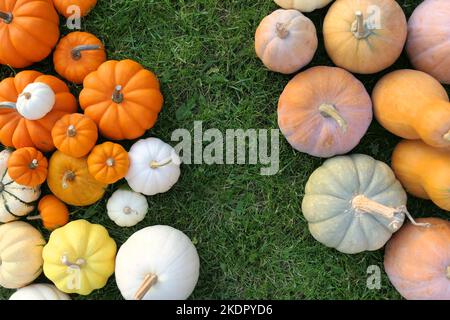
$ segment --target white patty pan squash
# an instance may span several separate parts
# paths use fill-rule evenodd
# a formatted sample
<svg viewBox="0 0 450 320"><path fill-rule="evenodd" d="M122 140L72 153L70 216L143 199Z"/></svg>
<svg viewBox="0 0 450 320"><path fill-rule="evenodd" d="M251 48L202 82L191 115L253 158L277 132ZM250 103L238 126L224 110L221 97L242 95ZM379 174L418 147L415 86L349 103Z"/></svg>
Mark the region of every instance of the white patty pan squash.
<svg viewBox="0 0 450 320"><path fill-rule="evenodd" d="M42 251L45 244L45 241L40 232L29 224L21 221L16 221L10 223L4 224L0 226L0 286L7 288L14 289L22 287L32 282L41 274L43 261L42 256Z"/></svg>
<svg viewBox="0 0 450 320"><path fill-rule="evenodd" d="M129 152L130 165L129 170L125 178L132 190L148 196L166 192L171 189L173 185L177 182L180 176L180 167L181 161L174 149L168 144L157 138L149 138L140 140L133 145Z"/></svg>
<svg viewBox="0 0 450 320"><path fill-rule="evenodd" d="M333 1L334 0L274 0L279 6L285 9L294 9L298 10L302 12L311 12L317 9L322 8L329 4L329 3Z"/></svg>
<svg viewBox="0 0 450 320"><path fill-rule="evenodd" d="M9 300L71 300L69 296L57 289L54 285L46 284L33 284L19 289L10 296Z"/></svg>
<svg viewBox="0 0 450 320"><path fill-rule="evenodd" d="M168 226L157 225L142 229L132 235L120 248L117 255L115 272L116 282L125 300L178 300L187 299L193 291L198 281L200 263L196 248L191 241L183 232Z"/></svg>
<svg viewBox="0 0 450 320"><path fill-rule="evenodd" d="M402 225L405 218L405 214L409 215L406 209L407 195L392 171L387 165L368 156L357 154L358 155L336 157L328 160L312 174L305 188L305 194L302 205L302 211L309 224L309 229L314 238L325 245L336 249L344 253L354 254L365 251L371 251L380 249Z"/></svg>
<svg viewBox="0 0 450 320"><path fill-rule="evenodd" d="M9 158L12 152L9 150L4 150L0 152L0 174L1 178L0 185L0 222L5 223L16 220L21 217L29 214L34 208L33 202L37 201L40 195L40 186L32 187L23 186L18 184L12 180L8 173L8 166L7 166Z"/></svg>
<svg viewBox="0 0 450 320"><path fill-rule="evenodd" d="M107 203L107 213L110 219L114 221L118 226L125 227L130 227L134 226L143 220L145 217L149 208L149 206L146 197L139 193L132 191L119 189L112 194Z"/></svg>

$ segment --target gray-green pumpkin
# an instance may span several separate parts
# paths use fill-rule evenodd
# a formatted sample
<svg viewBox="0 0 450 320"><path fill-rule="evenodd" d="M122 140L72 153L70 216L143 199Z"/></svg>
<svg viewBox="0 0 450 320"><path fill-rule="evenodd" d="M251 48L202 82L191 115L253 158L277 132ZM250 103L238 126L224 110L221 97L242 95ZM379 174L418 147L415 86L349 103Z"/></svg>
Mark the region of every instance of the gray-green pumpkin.
<svg viewBox="0 0 450 320"><path fill-rule="evenodd" d="M303 213L309 224L309 229L314 238L325 245L350 254L380 249L402 225L405 219L407 196L404 190L392 171L387 165L366 155L356 154L358 155L336 157L328 160L312 174L306 186L302 209Z"/></svg>

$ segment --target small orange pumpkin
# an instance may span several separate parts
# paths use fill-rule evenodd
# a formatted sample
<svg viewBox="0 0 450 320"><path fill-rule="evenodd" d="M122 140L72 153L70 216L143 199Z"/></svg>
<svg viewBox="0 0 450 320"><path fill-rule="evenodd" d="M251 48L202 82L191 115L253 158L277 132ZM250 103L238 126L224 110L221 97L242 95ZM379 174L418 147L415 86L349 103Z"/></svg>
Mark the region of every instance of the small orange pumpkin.
<svg viewBox="0 0 450 320"><path fill-rule="evenodd" d="M163 98L157 77L151 72L145 69L139 64L131 60L115 61L111 60L104 63L95 71L91 73L85 78L83 83L84 87L79 96L80 104L86 115L96 122L102 135L111 140L135 139L140 137L155 124L163 104Z"/></svg>
<svg viewBox="0 0 450 320"><path fill-rule="evenodd" d="M83 17L87 15L95 6L98 0L53 0L54 5L59 13L65 17L68 18L73 15L79 13L73 9L78 6L80 16Z"/></svg>
<svg viewBox="0 0 450 320"><path fill-rule="evenodd" d="M94 121L88 117L82 114L70 114L65 116L58 121L56 123L52 130L52 135L53 141L57 149L66 154L73 157L78 158L86 156L95 145L98 138L98 132L97 127Z"/></svg>
<svg viewBox="0 0 450 320"><path fill-rule="evenodd" d="M72 32L60 40L60 41L55 50L53 57L54 66L57 73L67 80L77 84L81 84L86 76L91 72L95 71L102 63L106 61L106 53L103 44L98 38L91 34L86 32Z"/></svg>
<svg viewBox="0 0 450 320"><path fill-rule="evenodd" d="M8 173L13 180L18 184L30 187L35 187L45 182L48 172L48 162L44 155L38 150L32 147L25 147L17 150L12 153L8 161Z"/></svg>
<svg viewBox="0 0 450 320"><path fill-rule="evenodd" d="M112 142L106 142L100 145L99 145L94 148L88 158L88 170L93 177L100 182L107 184L112 184L125 177L129 168L129 159L127 151L120 145Z"/></svg>
<svg viewBox="0 0 450 320"><path fill-rule="evenodd" d="M56 197L53 195L45 195L39 202L38 207L39 215L35 216L27 217L28 220L42 220L44 227L48 230L52 231L67 224L69 220L69 211L66 205Z"/></svg>

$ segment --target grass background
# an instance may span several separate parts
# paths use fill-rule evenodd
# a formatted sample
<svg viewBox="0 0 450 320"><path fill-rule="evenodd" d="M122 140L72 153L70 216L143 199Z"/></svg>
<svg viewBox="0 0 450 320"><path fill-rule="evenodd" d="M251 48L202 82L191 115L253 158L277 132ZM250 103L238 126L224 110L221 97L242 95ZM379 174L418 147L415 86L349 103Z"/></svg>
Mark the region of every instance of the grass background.
<svg viewBox="0 0 450 320"><path fill-rule="evenodd" d="M366 285L368 265L383 266L383 251L351 255L345 255L323 246L312 238L300 210L304 186L309 176L324 161L294 151L282 137L280 152L281 170L276 176L264 177L259 175L260 167L247 165L221 166L183 165L181 179L169 193L148 198L150 210L145 220L132 229L118 228L107 216L105 210L106 200L119 184L110 187L104 200L88 208L72 208L73 219L82 218L105 226L120 246L133 232L148 225L167 224L184 231L195 243L201 259L201 273L197 288L191 297L195 299L396 299L400 298L383 273L382 290L368 290ZM254 33L261 19L277 8L274 2L267 0L101 0L91 14L83 20L82 29L93 33L105 42L110 59L132 58L156 73L161 81L166 102L157 125L146 135L158 137L169 143L172 131L178 128L193 130L193 121L202 120L204 128L217 128L224 132L227 128L277 128L276 108L279 95L291 77L268 72L256 57L253 49ZM366 153L389 164L392 151L399 139L388 133L374 121L368 133L354 152ZM319 48L311 65L332 65L324 49L321 27L328 8L305 14L315 22L319 37ZM410 211L416 216L447 216L428 201L421 201L411 197L409 203ZM394 66L380 74L358 77L370 92L378 79L389 70L411 67L404 54ZM120 299L121 295L112 276L106 287L85 298L90 299ZM408 17L421 1L416 0L399 1ZM31 67L54 75L51 58ZM0 66L1 79L19 71ZM1 289L0 298L7 299L12 291ZM81 87L72 86L73 92L77 94ZM70 31L63 25L61 29L64 34ZM42 277L37 281L47 281Z"/></svg>

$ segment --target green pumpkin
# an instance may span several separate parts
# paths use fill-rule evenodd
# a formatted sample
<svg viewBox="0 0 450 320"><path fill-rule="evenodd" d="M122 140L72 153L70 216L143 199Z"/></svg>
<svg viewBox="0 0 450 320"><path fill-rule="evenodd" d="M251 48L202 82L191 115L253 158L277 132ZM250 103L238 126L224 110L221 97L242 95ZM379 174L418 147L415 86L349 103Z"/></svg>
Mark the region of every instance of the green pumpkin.
<svg viewBox="0 0 450 320"><path fill-rule="evenodd" d="M371 251L380 249L402 225L405 219L407 197L406 193L392 171L387 165L368 156L357 154L358 155L336 157L328 160L312 174L305 188L305 195L302 205L302 211L309 224L309 229L314 238L325 245L336 249L344 253L354 254L365 251Z"/></svg>

